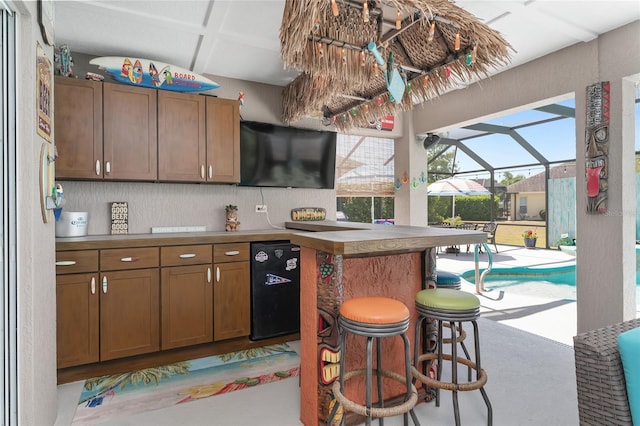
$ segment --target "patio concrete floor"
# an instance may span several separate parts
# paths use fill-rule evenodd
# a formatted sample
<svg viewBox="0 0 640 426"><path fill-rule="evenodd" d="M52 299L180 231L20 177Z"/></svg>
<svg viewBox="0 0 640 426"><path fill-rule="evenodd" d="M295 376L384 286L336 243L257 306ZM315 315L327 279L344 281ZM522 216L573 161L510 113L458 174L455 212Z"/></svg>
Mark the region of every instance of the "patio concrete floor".
<svg viewBox="0 0 640 426"><path fill-rule="evenodd" d="M499 290L489 290L478 295L481 302L481 316L561 343L573 346L573 337L577 330L576 301L550 297L540 297ZM498 245L498 253L494 252L495 248L491 246L494 268L523 267L556 267L575 264L576 257L558 250L537 249L527 249L520 247ZM469 253L465 253L466 247L462 246L462 252L458 254L440 252L437 256L437 269L459 274L476 268L472 246ZM476 285L462 278L462 290L475 293ZM488 261L487 253L479 254L479 266L482 270L487 267Z"/></svg>

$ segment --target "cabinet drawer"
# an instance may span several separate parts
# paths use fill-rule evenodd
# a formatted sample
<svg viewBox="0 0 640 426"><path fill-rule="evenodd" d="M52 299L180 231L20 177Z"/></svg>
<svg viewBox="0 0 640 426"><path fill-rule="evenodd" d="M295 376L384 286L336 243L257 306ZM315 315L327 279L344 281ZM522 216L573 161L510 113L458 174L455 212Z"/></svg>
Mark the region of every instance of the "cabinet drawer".
<svg viewBox="0 0 640 426"><path fill-rule="evenodd" d="M227 243L223 244L214 244L213 249L215 263L232 262L245 261L249 260L249 252L250 250L249 243Z"/></svg>
<svg viewBox="0 0 640 426"><path fill-rule="evenodd" d="M149 247L147 248L115 249L100 250L100 270L102 271L135 269L159 267L159 249L156 247Z"/></svg>
<svg viewBox="0 0 640 426"><path fill-rule="evenodd" d="M88 272L93 272L98 271L98 250L88 250L86 251L60 251L56 252L56 274L64 274Z"/></svg>
<svg viewBox="0 0 640 426"><path fill-rule="evenodd" d="M212 246L208 244L206 245L196 245L180 246L162 247L160 252L161 266L176 266L198 264L208 264L212 263Z"/></svg>

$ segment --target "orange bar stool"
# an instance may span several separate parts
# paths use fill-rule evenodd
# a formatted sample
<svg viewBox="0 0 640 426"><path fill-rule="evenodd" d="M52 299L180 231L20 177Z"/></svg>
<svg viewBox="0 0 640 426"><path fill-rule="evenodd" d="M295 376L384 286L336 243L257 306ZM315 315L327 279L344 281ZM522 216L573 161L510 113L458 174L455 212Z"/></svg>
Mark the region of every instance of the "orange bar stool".
<svg viewBox="0 0 640 426"><path fill-rule="evenodd" d="M492 426L492 407L484 387L487 380L487 374L481 367L479 336L477 322L480 312L480 300L473 294L459 290L440 288L423 290L417 293L415 298L417 311L419 315L416 325L414 363L412 370L415 378L427 386L436 389L436 406L439 406L441 389L452 391L455 422L456 426L460 426L460 417L458 399L458 391L480 390L488 411L488 425ZM452 323L459 322L472 322L474 331L475 361L457 356L457 344L451 344L451 354L443 354L443 339L442 334L444 322ZM426 322L427 318L434 319L437 323L437 353L419 353L419 341L422 329L422 324ZM458 381L458 363L465 365L476 372L476 380L460 383ZM437 359L437 372L436 379L432 379L419 371L420 364L427 361L432 362ZM451 362L451 382L442 381L443 360Z"/></svg>
<svg viewBox="0 0 640 426"><path fill-rule="evenodd" d="M410 345L406 332L409 328L410 312L402 302L387 297L360 297L347 300L341 305L338 318L341 342L340 379L333 384L333 393L337 401L330 414L327 424L331 426L339 407L343 407L342 412L349 411L366 417L366 425L370 425L373 418L378 418L380 426L384 425L384 418L404 414L404 426L408 425L409 412L415 426L420 424L412 408L417 404L417 391L413 382ZM382 369L381 337L401 336L404 343L405 370L402 374ZM347 332L366 337L366 368L345 372L345 362L347 354L346 339ZM383 376L406 385L406 394L402 403L388 407L384 406L383 385ZM359 375L365 375L365 406L356 403L344 397L345 381ZM376 375L378 396L376 406L372 403L372 377L374 370ZM373 370L372 349L374 338L376 342L376 368ZM341 424L345 424L345 416L342 414Z"/></svg>

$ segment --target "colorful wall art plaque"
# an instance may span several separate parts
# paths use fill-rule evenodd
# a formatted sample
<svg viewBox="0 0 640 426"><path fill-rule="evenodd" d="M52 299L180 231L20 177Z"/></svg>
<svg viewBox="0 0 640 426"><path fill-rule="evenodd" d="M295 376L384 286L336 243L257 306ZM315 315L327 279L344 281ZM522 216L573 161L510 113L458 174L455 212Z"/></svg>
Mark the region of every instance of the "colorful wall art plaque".
<svg viewBox="0 0 640 426"><path fill-rule="evenodd" d="M138 86L181 92L189 92L204 91L219 88L219 84L201 75L177 66L147 59L120 57L99 57L91 60L89 63L105 70L118 82Z"/></svg>
<svg viewBox="0 0 640 426"><path fill-rule="evenodd" d="M587 192L587 213L600 214L607 212L608 168L610 109L610 83L606 81L596 83L587 87L586 100L586 145L585 172Z"/></svg>
<svg viewBox="0 0 640 426"><path fill-rule="evenodd" d="M52 103L53 71L50 60L47 58L46 53L39 43L37 43L37 121L37 133L48 142L52 142Z"/></svg>
<svg viewBox="0 0 640 426"><path fill-rule="evenodd" d="M128 202L111 202L111 234L128 234Z"/></svg>

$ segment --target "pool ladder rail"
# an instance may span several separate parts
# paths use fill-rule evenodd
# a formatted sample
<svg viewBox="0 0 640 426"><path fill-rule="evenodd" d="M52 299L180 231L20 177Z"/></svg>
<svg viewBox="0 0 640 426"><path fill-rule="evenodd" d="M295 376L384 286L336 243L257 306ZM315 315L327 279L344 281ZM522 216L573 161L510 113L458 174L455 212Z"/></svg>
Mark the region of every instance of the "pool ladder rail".
<svg viewBox="0 0 640 426"><path fill-rule="evenodd" d="M491 270L493 261L492 258L492 253L487 243L483 243L481 244L476 244L474 250L475 274L475 279L476 293L479 294L483 292L487 291L484 286L484 280L486 276ZM482 245L488 256L488 265L486 269L480 274L479 265L479 252Z"/></svg>

